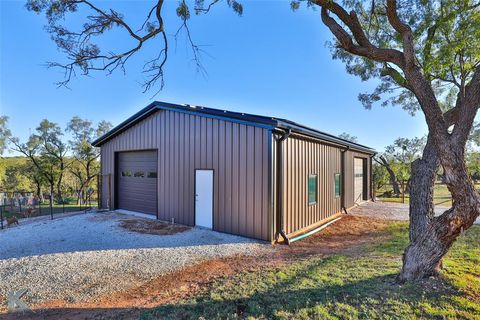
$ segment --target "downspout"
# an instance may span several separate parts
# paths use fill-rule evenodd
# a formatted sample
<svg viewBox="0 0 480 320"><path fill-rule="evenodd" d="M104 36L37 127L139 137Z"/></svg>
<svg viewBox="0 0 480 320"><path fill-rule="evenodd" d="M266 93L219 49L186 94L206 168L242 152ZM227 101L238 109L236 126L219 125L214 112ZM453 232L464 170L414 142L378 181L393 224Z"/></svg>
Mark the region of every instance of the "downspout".
<svg viewBox="0 0 480 320"><path fill-rule="evenodd" d="M370 159L369 167L370 177L370 181L369 185L370 189L370 197L372 202L375 202L375 195L373 185L373 156L371 156Z"/></svg>
<svg viewBox="0 0 480 320"><path fill-rule="evenodd" d="M279 233L287 244L287 245L291 243L284 229L284 211L283 198L284 188L283 151L283 141L289 137L291 133L291 129L287 129L287 130L283 132L281 137L277 140L278 144L277 153L277 176L279 180L279 188L277 194L277 206L278 210L277 215L278 222L277 225L279 225ZM278 233L276 239L278 242Z"/></svg>
<svg viewBox="0 0 480 320"><path fill-rule="evenodd" d="M345 183L346 179L345 170L345 163L346 153L350 148L348 145L345 149L341 150L341 210L343 210L345 214L348 214L346 207L345 200Z"/></svg>

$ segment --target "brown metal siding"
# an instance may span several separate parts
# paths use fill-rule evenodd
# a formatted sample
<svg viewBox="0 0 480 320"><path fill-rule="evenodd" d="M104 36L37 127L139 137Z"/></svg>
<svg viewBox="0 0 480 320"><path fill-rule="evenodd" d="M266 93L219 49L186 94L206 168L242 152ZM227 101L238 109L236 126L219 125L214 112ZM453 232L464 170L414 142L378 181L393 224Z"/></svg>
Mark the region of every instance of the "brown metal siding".
<svg viewBox="0 0 480 320"><path fill-rule="evenodd" d="M318 224L341 212L341 197L335 197L334 174L341 173L341 160L343 148L331 145L318 140L302 137L298 135L292 135L283 142L283 162L284 188L282 192L284 212L283 223L286 235L296 233ZM361 152L347 151L345 155L345 201L347 209L353 206L353 191L354 187L353 172L354 157L361 157L367 159L367 195L370 200L370 156ZM273 208L275 230L279 231L277 217L278 208L277 199L278 195L275 186L279 186L279 178L276 173L278 163L277 158L278 143L273 139L272 153L273 157L273 175L272 181L274 188L272 197L274 201ZM311 173L318 176L317 205L308 205L308 177Z"/></svg>
<svg viewBox="0 0 480 320"><path fill-rule="evenodd" d="M112 190L114 190L114 153L120 151L135 150L158 149L158 214L160 219L169 221L174 218L175 222L188 225L194 225L194 169L215 169L214 194L214 230L247 236L260 239L271 240L272 213L269 204L269 150L271 134L267 129L203 116L172 111L159 111L118 135L101 146L103 183L102 191L105 196L109 194L108 181L110 173ZM102 206L106 209L108 196L103 198Z"/></svg>
<svg viewBox="0 0 480 320"><path fill-rule="evenodd" d="M334 178L335 173L340 173L341 169L341 149L318 142L313 141L291 136L284 141L283 158L283 172L285 181L283 193L284 197L283 204L285 210L283 223L286 233L289 234L299 231L328 218L341 211L341 201L340 197L335 197ZM308 205L308 177L310 174L317 175L317 203L312 205Z"/></svg>

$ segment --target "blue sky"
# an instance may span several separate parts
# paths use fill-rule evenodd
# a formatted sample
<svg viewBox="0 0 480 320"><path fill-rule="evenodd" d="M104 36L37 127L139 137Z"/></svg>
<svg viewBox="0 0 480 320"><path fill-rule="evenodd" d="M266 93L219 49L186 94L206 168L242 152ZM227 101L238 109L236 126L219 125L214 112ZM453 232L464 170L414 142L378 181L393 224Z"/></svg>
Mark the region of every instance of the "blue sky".
<svg viewBox="0 0 480 320"><path fill-rule="evenodd" d="M153 100L192 104L244 112L283 117L334 134L347 132L358 137L359 142L381 150L396 138L420 136L426 133L423 115L412 117L399 108L377 106L372 110L365 110L357 100L358 93L370 90L375 86L375 82L362 82L357 78L347 74L342 62L333 60L325 44L332 36L321 22L318 11L303 9L293 13L290 9L289 1L244 1L244 16L238 17L223 3L206 16L193 16L191 23L192 36L197 44L203 45L203 63L208 75L198 74L191 60L191 54L183 36L176 45L170 38L173 49L166 70L166 86ZM69 84L70 89L56 87L55 82L63 79L60 71L43 67L46 61L65 61L44 29L45 18L27 11L24 7L25 1L10 1L0 0L0 114L9 116L11 130L24 140L44 117L63 126L74 114L94 121L106 120L117 124L152 101L153 90L144 94L139 84L142 80L141 67L146 60L154 56L161 42L150 43L127 66L127 75L117 72L109 76L99 73L87 77L79 76ZM113 7L122 13L130 23L138 23L148 11L151 1L120 1L116 2L98 1L103 8ZM180 24L174 10L178 1L168 1L165 8L167 33L173 34ZM105 48L121 48L125 38L117 31L98 42Z"/></svg>

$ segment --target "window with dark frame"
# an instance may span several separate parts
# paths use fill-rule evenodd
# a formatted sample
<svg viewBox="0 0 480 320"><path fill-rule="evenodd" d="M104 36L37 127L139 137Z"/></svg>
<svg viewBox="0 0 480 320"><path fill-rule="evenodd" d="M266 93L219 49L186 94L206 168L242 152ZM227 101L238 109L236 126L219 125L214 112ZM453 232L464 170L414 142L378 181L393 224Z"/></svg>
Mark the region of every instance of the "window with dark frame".
<svg viewBox="0 0 480 320"><path fill-rule="evenodd" d="M340 197L341 193L341 179L340 173L335 173L334 178L335 198L336 196L336 198Z"/></svg>
<svg viewBox="0 0 480 320"><path fill-rule="evenodd" d="M141 178L145 177L145 172L141 171L137 171L134 173L134 177L141 177Z"/></svg>
<svg viewBox="0 0 480 320"><path fill-rule="evenodd" d="M132 176L132 172L130 171L122 171L122 177L130 177Z"/></svg>
<svg viewBox="0 0 480 320"><path fill-rule="evenodd" d="M157 172L148 172L148 173L147 177L150 178L157 178Z"/></svg>
<svg viewBox="0 0 480 320"><path fill-rule="evenodd" d="M317 182L317 175L309 175L308 180L308 204L311 205L316 204L317 202L317 195L318 191Z"/></svg>

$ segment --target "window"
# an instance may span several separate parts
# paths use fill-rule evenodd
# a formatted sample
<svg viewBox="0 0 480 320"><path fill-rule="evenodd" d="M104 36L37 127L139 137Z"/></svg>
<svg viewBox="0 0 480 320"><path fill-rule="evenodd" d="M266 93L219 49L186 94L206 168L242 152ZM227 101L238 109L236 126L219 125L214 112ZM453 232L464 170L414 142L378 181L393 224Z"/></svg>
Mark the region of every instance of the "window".
<svg viewBox="0 0 480 320"><path fill-rule="evenodd" d="M308 203L309 205L316 204L317 202L317 175L309 175L308 180Z"/></svg>
<svg viewBox="0 0 480 320"><path fill-rule="evenodd" d="M122 177L130 177L132 176L132 172L130 171L122 171Z"/></svg>
<svg viewBox="0 0 480 320"><path fill-rule="evenodd" d="M138 171L134 173L134 177L141 177L141 178L145 177L145 172L141 171Z"/></svg>
<svg viewBox="0 0 480 320"><path fill-rule="evenodd" d="M340 174L338 173L337 172L334 176L334 183L335 193L335 197L340 197L341 193L341 185Z"/></svg>
<svg viewBox="0 0 480 320"><path fill-rule="evenodd" d="M148 172L148 173L147 177L150 178L157 178L157 172Z"/></svg>

